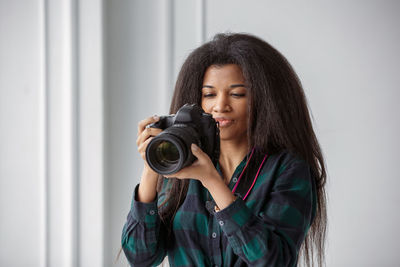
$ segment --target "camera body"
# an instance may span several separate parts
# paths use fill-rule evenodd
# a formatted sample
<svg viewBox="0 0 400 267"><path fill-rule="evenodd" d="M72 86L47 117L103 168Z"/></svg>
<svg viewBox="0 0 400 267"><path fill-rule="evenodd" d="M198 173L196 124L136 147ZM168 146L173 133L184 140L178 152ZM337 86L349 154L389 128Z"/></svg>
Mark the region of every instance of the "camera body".
<svg viewBox="0 0 400 267"><path fill-rule="evenodd" d="M159 174L173 174L185 167L191 165L196 158L191 151L191 144L194 143L200 147L210 158L215 165L219 158L220 148L219 129L216 121L213 119L211 114L205 113L202 108L195 104L186 104L179 109L175 115L161 116L159 121L149 125L148 127L158 128L164 130L151 140L146 149L146 160L150 167Z"/></svg>

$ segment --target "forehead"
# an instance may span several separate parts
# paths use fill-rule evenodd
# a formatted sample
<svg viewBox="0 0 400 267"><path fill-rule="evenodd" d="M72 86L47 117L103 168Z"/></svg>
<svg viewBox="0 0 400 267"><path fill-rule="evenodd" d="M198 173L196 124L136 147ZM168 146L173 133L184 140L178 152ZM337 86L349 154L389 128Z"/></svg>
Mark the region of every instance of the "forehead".
<svg viewBox="0 0 400 267"><path fill-rule="evenodd" d="M203 83L212 82L216 83L223 82L239 82L244 83L244 77L241 69L239 65L233 64L227 64L225 65L212 65L208 67L206 71L204 76Z"/></svg>

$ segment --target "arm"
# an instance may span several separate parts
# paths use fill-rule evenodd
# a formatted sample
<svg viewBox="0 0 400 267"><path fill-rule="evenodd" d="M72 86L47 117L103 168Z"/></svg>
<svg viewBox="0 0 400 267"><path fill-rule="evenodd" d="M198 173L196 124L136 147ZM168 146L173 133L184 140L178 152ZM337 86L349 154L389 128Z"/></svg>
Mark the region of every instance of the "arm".
<svg viewBox="0 0 400 267"><path fill-rule="evenodd" d="M123 229L122 236L122 247L127 258L130 263L136 266L143 266L158 265L162 261L166 253L165 248L165 239L161 233L165 233L164 226L161 221L158 212L157 203L159 198L156 190L158 174L150 169L145 160L145 151L148 144L152 138L161 132L161 129L150 128L146 128L147 125L158 120L158 117L151 117L141 121L138 125L138 137L136 142L140 153L144 161L144 168L142 174L140 183L135 189L130 211Z"/></svg>
<svg viewBox="0 0 400 267"><path fill-rule="evenodd" d="M164 226L161 221L158 212L157 203L158 197L152 202L146 203L137 201L137 197L140 186L139 184L135 189L134 195L132 200L131 209L128 215L127 220L124 226L122 234L122 247L129 262L134 266L157 266L162 262L166 254L165 243L166 241L163 235L166 231Z"/></svg>

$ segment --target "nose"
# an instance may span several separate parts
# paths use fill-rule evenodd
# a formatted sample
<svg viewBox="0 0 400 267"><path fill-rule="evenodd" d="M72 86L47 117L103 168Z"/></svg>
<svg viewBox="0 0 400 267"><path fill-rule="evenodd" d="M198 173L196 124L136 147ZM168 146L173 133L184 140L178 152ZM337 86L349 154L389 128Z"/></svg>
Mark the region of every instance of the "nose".
<svg viewBox="0 0 400 267"><path fill-rule="evenodd" d="M228 112L231 110L231 109L229 101L229 97L224 94L219 94L216 99L215 105L213 107L213 111L217 113Z"/></svg>

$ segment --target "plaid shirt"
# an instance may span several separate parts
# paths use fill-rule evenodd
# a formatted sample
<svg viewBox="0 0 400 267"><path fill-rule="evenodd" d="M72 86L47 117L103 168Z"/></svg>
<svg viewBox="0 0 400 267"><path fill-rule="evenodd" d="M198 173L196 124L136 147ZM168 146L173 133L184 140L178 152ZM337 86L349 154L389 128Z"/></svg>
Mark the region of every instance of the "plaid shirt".
<svg viewBox="0 0 400 267"><path fill-rule="evenodd" d="M316 208L316 194L315 183L310 173L310 166L304 161L287 152L281 152L274 155L269 156L262 168L254 186L245 201L239 196L232 204L218 212L213 211L215 205L207 189L197 180L190 180L187 196L177 213L173 221L173 242L167 242L164 234L166 230L159 217L157 205L161 203L165 196L162 192L153 203L143 203L136 201L138 185L135 190L130 211L123 229L122 238L122 246L128 260L132 266L152 266L160 264L167 254L170 266L297 266L298 251L315 216ZM237 182L238 178L246 163L245 158L235 170L228 186L232 190Z"/></svg>

